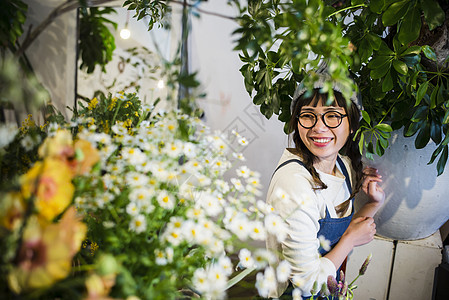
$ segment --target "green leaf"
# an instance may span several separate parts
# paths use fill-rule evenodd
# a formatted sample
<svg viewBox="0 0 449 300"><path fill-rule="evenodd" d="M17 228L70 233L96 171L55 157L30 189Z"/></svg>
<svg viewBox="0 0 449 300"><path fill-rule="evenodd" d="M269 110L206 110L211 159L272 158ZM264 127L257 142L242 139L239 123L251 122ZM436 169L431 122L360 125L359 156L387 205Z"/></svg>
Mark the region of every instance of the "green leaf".
<svg viewBox="0 0 449 300"><path fill-rule="evenodd" d="M443 118L443 119L442 123L444 124L448 124L449 122L449 110L447 110Z"/></svg>
<svg viewBox="0 0 449 300"><path fill-rule="evenodd" d="M382 92L386 92L390 91L393 87L393 80L391 74L391 72L388 72L384 78L383 80L382 87Z"/></svg>
<svg viewBox="0 0 449 300"><path fill-rule="evenodd" d="M253 99L253 103L257 105L261 105L263 102L264 104L264 102L266 98L266 94L264 93L258 92L260 93L257 93Z"/></svg>
<svg viewBox="0 0 449 300"><path fill-rule="evenodd" d="M439 161L438 159L437 168L438 176L442 174L444 171L448 158L448 146L446 145L441 155Z"/></svg>
<svg viewBox="0 0 449 300"><path fill-rule="evenodd" d="M406 13L408 8L409 0L403 0L394 3L385 10L382 16L382 22L384 26L391 26L397 23Z"/></svg>
<svg viewBox="0 0 449 300"><path fill-rule="evenodd" d="M444 86L443 84L439 87L437 95L437 101L436 101L438 106L439 106L445 101L443 91L444 93Z"/></svg>
<svg viewBox="0 0 449 300"><path fill-rule="evenodd" d="M363 154L364 142L364 135L365 134L361 133L360 138L358 145L359 146L360 154Z"/></svg>
<svg viewBox="0 0 449 300"><path fill-rule="evenodd" d="M431 139L437 144L439 144L441 142L442 136L442 129L440 124L432 119L431 122Z"/></svg>
<svg viewBox="0 0 449 300"><path fill-rule="evenodd" d="M426 81L420 85L417 91L416 98L415 106L419 105L419 104L423 98L427 91L429 83L429 81Z"/></svg>
<svg viewBox="0 0 449 300"><path fill-rule="evenodd" d="M427 163L428 165L432 164L438 155L440 154L444 147L444 145L439 145L434 151L432 154L430 161Z"/></svg>
<svg viewBox="0 0 449 300"><path fill-rule="evenodd" d="M441 145L448 145L449 143L449 130L447 130L447 132L445 134L445 139L442 141Z"/></svg>
<svg viewBox="0 0 449 300"><path fill-rule="evenodd" d="M417 132L420 127L422 123L420 122L411 122L408 127L406 131L404 127L404 136L406 137L410 137L412 136Z"/></svg>
<svg viewBox="0 0 449 300"><path fill-rule="evenodd" d="M388 124L384 123L380 123L375 126L375 128L381 131L388 132L392 132L392 127Z"/></svg>
<svg viewBox="0 0 449 300"><path fill-rule="evenodd" d="M426 119L428 112L428 107L426 106L422 106L417 108L411 119L412 122L416 122L420 121L424 119Z"/></svg>
<svg viewBox="0 0 449 300"><path fill-rule="evenodd" d="M430 101L430 108L433 109L436 107L437 94L439 89L439 85L437 83L437 85L433 90L431 94Z"/></svg>
<svg viewBox="0 0 449 300"><path fill-rule="evenodd" d="M383 155L385 151L381 144L379 138L376 143L376 152L378 156L382 156Z"/></svg>
<svg viewBox="0 0 449 300"><path fill-rule="evenodd" d="M383 138L388 139L391 137L391 133L390 132L380 131L379 132L380 134Z"/></svg>
<svg viewBox="0 0 449 300"><path fill-rule="evenodd" d="M373 143L370 141L367 146L366 149L367 152L370 153L374 153L374 150Z"/></svg>
<svg viewBox="0 0 449 300"><path fill-rule="evenodd" d="M379 50L382 40L381 39L379 36L372 33L368 33L366 36L366 38L368 41L371 47L372 48L377 51L378 50Z"/></svg>
<svg viewBox="0 0 449 300"><path fill-rule="evenodd" d="M426 45L425 45L421 47L424 54L426 57L427 58L431 60L436 61L437 58L436 57L435 51L430 46Z"/></svg>
<svg viewBox="0 0 449 300"><path fill-rule="evenodd" d="M376 56L368 63L368 67L371 69L374 69L383 68L389 63L392 61L392 56L382 55L378 55L380 56Z"/></svg>
<svg viewBox="0 0 449 300"><path fill-rule="evenodd" d="M406 75L408 72L408 68L406 64L402 61L398 60L393 60L393 66L395 70L399 73L403 75Z"/></svg>
<svg viewBox="0 0 449 300"><path fill-rule="evenodd" d="M413 45L415 46L408 47L405 51L400 54L401 57L413 54L417 55L420 54L421 50L421 46Z"/></svg>
<svg viewBox="0 0 449 300"><path fill-rule="evenodd" d="M378 79L384 77L387 72L391 69L391 63L388 63L385 68L381 68L375 69L370 71L370 75L372 79Z"/></svg>
<svg viewBox="0 0 449 300"><path fill-rule="evenodd" d="M379 136L378 140L379 140L383 148L386 149L388 147L389 143L387 139L382 136Z"/></svg>
<svg viewBox="0 0 449 300"><path fill-rule="evenodd" d="M385 4L385 1L383 0L371 0L369 4L369 6L370 10L374 13L380 14L381 13L383 8Z"/></svg>
<svg viewBox="0 0 449 300"><path fill-rule="evenodd" d="M415 145L416 149L421 149L425 147L429 143L430 137L430 124L428 123L426 123L423 129L422 127L415 140Z"/></svg>
<svg viewBox="0 0 449 300"><path fill-rule="evenodd" d="M381 43L380 49L379 47L378 54L381 55L388 55L386 56L391 55L395 55L395 54L388 46L383 40Z"/></svg>
<svg viewBox="0 0 449 300"><path fill-rule="evenodd" d="M362 115L363 121L364 119L366 123L369 124L371 123L371 120L369 115L368 112L367 112L364 110L362 110Z"/></svg>
<svg viewBox="0 0 449 300"><path fill-rule="evenodd" d="M410 55L402 57L402 59L406 64L409 68L412 68L416 66L421 60L421 56L419 55Z"/></svg>
<svg viewBox="0 0 449 300"><path fill-rule="evenodd" d="M373 52L373 49L369 42L365 39L362 39L358 46L357 52L359 53L361 61L364 62L366 62Z"/></svg>
<svg viewBox="0 0 449 300"><path fill-rule="evenodd" d="M410 9L409 9L402 22L399 31L398 35L398 39L405 45L411 42L416 40L419 36L421 28L420 10L416 6Z"/></svg>
<svg viewBox="0 0 449 300"><path fill-rule="evenodd" d="M444 24L443 23L445 19L445 14L444 12L437 1L433 0L420 0L421 8L424 14L425 19L431 31L442 24Z"/></svg>

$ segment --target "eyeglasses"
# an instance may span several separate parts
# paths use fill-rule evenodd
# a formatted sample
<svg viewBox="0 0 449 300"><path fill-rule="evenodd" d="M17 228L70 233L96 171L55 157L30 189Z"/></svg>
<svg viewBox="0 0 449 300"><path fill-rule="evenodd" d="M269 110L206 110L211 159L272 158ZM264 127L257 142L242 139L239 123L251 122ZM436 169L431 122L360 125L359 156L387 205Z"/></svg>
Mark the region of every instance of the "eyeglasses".
<svg viewBox="0 0 449 300"><path fill-rule="evenodd" d="M326 111L328 112L318 114L321 118L324 124L329 128L334 128L338 127L342 123L342 119L348 115L346 114L342 114L336 111ZM300 124L303 128L308 129L312 128L316 125L318 118L317 114L310 112L301 112L297 117Z"/></svg>

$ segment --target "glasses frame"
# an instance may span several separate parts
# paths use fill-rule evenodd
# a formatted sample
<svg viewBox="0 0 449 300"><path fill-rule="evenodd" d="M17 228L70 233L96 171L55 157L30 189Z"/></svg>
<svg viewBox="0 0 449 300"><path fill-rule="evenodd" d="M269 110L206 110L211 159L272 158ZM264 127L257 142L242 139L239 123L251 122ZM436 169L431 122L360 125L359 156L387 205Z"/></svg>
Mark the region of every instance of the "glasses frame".
<svg viewBox="0 0 449 300"><path fill-rule="evenodd" d="M329 111L322 113L317 114L313 112L309 111L305 111L297 115L296 117L299 123L302 127L306 129L310 129L314 127L318 121L318 117L321 116L321 119L324 125L329 128L332 129L336 128L340 126L343 120L343 118L348 116L347 114L343 114L337 111ZM340 115L340 121L338 125L336 126L330 126L327 124L326 123L325 118L324 116L329 113L331 113ZM305 126L301 123L300 118L301 114L302 116L304 114L311 114L315 116L315 121L312 126Z"/></svg>

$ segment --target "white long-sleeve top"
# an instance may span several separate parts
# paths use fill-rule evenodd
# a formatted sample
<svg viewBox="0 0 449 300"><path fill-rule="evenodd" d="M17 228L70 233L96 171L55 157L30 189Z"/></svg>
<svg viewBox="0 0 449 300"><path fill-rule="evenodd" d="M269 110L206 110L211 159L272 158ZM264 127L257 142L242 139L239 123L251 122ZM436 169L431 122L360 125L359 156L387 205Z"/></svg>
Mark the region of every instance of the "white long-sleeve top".
<svg viewBox="0 0 449 300"><path fill-rule="evenodd" d="M282 243L278 242L276 236L267 235L267 248L276 251L279 260L285 259L290 263L292 270L290 278L296 277L295 283L300 282L299 286L303 296L310 296L314 281L318 281L318 290L330 274L336 276L336 268L333 262L319 254L320 241L317 236L320 226L318 221L326 216L326 206L331 218L337 218L335 207L348 199L350 195L343 175L337 162L338 172L335 176L318 171L322 181L327 185L327 189L313 190L313 179L309 172L302 166L296 162L291 162L278 169L273 176L267 194L267 203L273 206L274 210L288 223L288 236ZM287 287L289 282L278 283L277 290L270 293L269 297L276 298L280 297ZM286 149L281 158L278 165L288 160L301 158ZM349 158L341 156L350 176L353 176ZM352 207L350 205L348 210L339 217L344 217L350 215Z"/></svg>

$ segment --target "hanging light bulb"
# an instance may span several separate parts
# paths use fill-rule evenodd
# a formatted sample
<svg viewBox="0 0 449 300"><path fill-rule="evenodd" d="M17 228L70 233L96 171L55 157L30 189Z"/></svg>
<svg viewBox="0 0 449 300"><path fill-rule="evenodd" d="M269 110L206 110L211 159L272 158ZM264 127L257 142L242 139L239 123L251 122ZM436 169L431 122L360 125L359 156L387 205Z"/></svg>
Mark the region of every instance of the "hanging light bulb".
<svg viewBox="0 0 449 300"><path fill-rule="evenodd" d="M121 38L126 40L127 39L131 36L131 33L129 29L128 30L129 15L129 11L127 11L127 16L125 25L123 29L121 29L120 34L120 36Z"/></svg>
<svg viewBox="0 0 449 300"><path fill-rule="evenodd" d="M127 23L123 29L121 29L120 33L120 37L125 40L129 38L131 34L130 30L127 27Z"/></svg>
<svg viewBox="0 0 449 300"><path fill-rule="evenodd" d="M163 89L165 85L164 81L162 79L158 81L157 86L159 89Z"/></svg>

